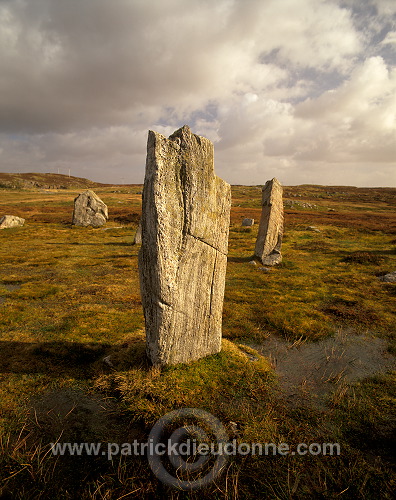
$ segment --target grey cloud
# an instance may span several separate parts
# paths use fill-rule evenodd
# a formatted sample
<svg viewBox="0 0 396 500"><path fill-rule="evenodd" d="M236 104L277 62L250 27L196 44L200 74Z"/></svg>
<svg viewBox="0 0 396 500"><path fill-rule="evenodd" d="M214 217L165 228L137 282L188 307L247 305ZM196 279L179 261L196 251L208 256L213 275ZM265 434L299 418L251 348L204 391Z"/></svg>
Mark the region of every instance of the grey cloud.
<svg viewBox="0 0 396 500"><path fill-rule="evenodd" d="M150 2L139 0L0 0L0 165L2 170L71 168L99 180L113 180L118 174L132 182L142 182L147 129L153 128L167 135L186 122L196 131L215 141L218 169L228 181L237 182L249 178L252 183L263 183L263 176L274 176L262 167L263 163L290 179L304 178L305 162L318 162L318 173L333 162L345 164L370 156L370 161L391 162L392 105L395 89L391 60L393 45L381 43L392 30L392 1L370 0L364 8L358 0L341 2L310 0L248 0L169 0ZM368 61L378 61L371 68L376 79L376 87L363 75Z"/></svg>

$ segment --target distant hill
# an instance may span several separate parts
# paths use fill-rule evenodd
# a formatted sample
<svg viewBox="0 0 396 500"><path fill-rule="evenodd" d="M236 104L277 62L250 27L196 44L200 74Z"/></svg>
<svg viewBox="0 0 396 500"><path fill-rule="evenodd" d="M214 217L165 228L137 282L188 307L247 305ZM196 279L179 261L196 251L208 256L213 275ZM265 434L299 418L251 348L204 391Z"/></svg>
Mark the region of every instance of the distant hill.
<svg viewBox="0 0 396 500"><path fill-rule="evenodd" d="M396 206L396 188L377 187L369 188L360 188L352 186L328 186L303 184L296 186L283 186L284 190L283 195L284 199L293 199L297 198L308 201L323 200L342 202L346 201L366 203L381 202L389 205ZM60 174L50 173L0 173L0 188L32 190L39 189L93 189L103 187L117 186L124 187L134 187L140 191L142 188L142 184L107 184L92 181L88 179ZM233 185L233 197L246 196L257 198L257 206L260 206L261 195L256 193L261 190L262 186Z"/></svg>
<svg viewBox="0 0 396 500"><path fill-rule="evenodd" d="M69 189L92 188L103 186L109 186L109 184L97 183L84 178L75 177L61 174L47 173L0 173L0 187L11 189Z"/></svg>

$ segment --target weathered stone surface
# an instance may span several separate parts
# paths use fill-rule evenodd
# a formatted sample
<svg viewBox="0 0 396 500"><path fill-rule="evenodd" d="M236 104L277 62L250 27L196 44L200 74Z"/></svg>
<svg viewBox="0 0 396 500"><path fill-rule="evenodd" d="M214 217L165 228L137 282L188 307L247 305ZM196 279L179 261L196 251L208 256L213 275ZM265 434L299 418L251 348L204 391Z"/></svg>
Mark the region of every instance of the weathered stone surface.
<svg viewBox="0 0 396 500"><path fill-rule="evenodd" d="M142 244L139 254L139 268L142 300L145 318L148 355L154 365L165 365L191 361L221 350L222 314L228 246L229 219L231 200L230 185L214 175L213 144L207 139L194 134L185 125L168 138L149 130L147 149L146 171L142 207Z"/></svg>
<svg viewBox="0 0 396 500"><path fill-rule="evenodd" d="M25 219L16 216L10 215L5 215L0 218L0 229L10 228L15 227L23 226L25 222Z"/></svg>
<svg viewBox="0 0 396 500"><path fill-rule="evenodd" d="M248 218L244 218L242 222L242 226L253 226L254 224L254 219Z"/></svg>
<svg viewBox="0 0 396 500"><path fill-rule="evenodd" d="M282 196L283 190L281 185L277 179L274 178L266 183L262 190L262 210L258 234L255 249L255 256L265 265L272 266L282 261L281 248L283 233L283 203Z"/></svg>
<svg viewBox="0 0 396 500"><path fill-rule="evenodd" d="M91 190L86 190L74 199L74 209L72 223L74 225L87 227L90 226L99 227L106 223L108 216L108 210L106 204Z"/></svg>

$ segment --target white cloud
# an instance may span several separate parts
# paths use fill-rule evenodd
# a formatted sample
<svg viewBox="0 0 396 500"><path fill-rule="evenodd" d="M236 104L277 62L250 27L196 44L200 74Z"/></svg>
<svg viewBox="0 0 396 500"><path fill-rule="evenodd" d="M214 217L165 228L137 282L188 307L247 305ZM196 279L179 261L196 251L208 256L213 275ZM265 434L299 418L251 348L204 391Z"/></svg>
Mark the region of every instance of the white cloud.
<svg viewBox="0 0 396 500"><path fill-rule="evenodd" d="M387 44L393 45L396 44L396 32L394 31L392 32L388 32L386 36L382 42L380 42L384 45L388 45Z"/></svg>
<svg viewBox="0 0 396 500"><path fill-rule="evenodd" d="M335 161L352 159L357 160L367 158L368 154L379 162L395 160L396 146L396 70L390 71L379 56L367 60L353 71L350 78L340 88L327 92L315 100L308 100L298 105L296 109L296 117L312 123L310 133L314 137L314 128L325 136L330 144L332 155L330 158L328 150L322 160L334 158Z"/></svg>

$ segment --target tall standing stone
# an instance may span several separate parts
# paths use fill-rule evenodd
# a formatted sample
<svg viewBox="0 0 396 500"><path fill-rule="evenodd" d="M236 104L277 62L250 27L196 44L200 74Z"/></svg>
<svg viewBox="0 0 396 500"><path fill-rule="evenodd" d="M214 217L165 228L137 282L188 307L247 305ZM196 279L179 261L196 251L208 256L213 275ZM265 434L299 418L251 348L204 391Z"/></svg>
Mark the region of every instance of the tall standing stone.
<svg viewBox="0 0 396 500"><path fill-rule="evenodd" d="M76 197L74 201L74 209L72 221L72 225L83 226L88 226L99 227L106 223L108 216L108 210L106 204L91 190L87 190Z"/></svg>
<svg viewBox="0 0 396 500"><path fill-rule="evenodd" d="M277 179L274 178L266 183L262 190L262 210L258 234L255 249L255 256L265 265L274 265L282 261L281 248L283 233L283 222L284 218L283 211L283 190L281 185Z"/></svg>
<svg viewBox="0 0 396 500"><path fill-rule="evenodd" d="M230 184L215 176L213 145L208 139L193 134L186 125L167 138L158 133L149 130L147 149L146 170L142 204L142 244L139 254L139 268L142 300L145 318L148 356L154 365L164 365L188 362L221 351L222 315L227 257L231 198Z"/></svg>

